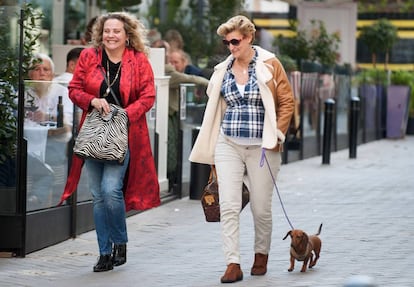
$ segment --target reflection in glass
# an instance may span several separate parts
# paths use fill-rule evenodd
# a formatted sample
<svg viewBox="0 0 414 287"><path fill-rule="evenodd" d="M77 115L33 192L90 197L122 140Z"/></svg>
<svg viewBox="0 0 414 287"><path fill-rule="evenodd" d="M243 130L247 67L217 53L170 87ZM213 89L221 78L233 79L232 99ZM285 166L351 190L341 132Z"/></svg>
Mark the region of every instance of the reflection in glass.
<svg viewBox="0 0 414 287"><path fill-rule="evenodd" d="M348 111L348 104L350 99L351 77L347 75L335 75L336 99L337 123L337 134L347 134L348 130L348 119L347 115Z"/></svg>
<svg viewBox="0 0 414 287"><path fill-rule="evenodd" d="M318 97L319 79L319 73L302 73L301 94L301 100L303 103L304 109L302 117L303 117L302 122L303 123L302 130L302 137L307 137L316 136L317 127L318 121L317 122L318 113L319 95Z"/></svg>
<svg viewBox="0 0 414 287"><path fill-rule="evenodd" d="M52 207L57 204L62 193L67 176L68 162L68 153L70 142L72 135L73 111L73 105L68 96L68 90L65 86L49 81L25 81L25 108L24 135L27 141L27 210L29 211ZM56 124L57 112L57 106L59 102L59 96L63 98L64 112L64 126L57 128Z"/></svg>

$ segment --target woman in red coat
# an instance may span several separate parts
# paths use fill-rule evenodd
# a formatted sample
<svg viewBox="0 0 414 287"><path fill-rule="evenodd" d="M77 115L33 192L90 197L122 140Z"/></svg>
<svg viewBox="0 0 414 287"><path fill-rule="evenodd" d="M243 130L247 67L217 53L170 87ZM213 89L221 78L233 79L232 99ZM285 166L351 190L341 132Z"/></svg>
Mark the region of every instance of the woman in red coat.
<svg viewBox="0 0 414 287"><path fill-rule="evenodd" d="M75 190L79 181L81 170L84 162L88 173L89 188L93 197L93 206L94 218L100 254L99 259L93 269L96 272L107 271L126 262L126 244L128 240L126 226L126 211L133 209L142 210L160 205L159 187L154 160L152 155L146 118L146 114L154 104L155 98L155 88L153 72L147 57L146 43L144 26L136 19L127 13L119 12L102 16L98 18L93 30L93 47L84 49L79 58L73 78L69 85L69 96L73 103L83 110L81 125L88 111L96 109L105 115L110 112L109 104L115 102L112 96L106 94L108 85L104 78L104 73L109 80L109 85L127 113L129 120L129 150L123 165L119 165L90 159L82 159L75 155L73 158L70 173L61 199L61 203L69 197Z"/></svg>

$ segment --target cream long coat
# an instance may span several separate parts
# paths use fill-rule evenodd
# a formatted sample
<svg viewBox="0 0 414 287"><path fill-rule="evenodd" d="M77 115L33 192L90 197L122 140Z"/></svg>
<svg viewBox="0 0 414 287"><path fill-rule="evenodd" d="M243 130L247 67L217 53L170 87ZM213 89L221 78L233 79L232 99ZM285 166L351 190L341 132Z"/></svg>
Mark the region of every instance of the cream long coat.
<svg viewBox="0 0 414 287"><path fill-rule="evenodd" d="M258 52L256 70L257 80L265 111L262 143L262 147L270 150L281 151L285 137L294 109L294 99L290 84L286 74L280 62L273 53L263 49L258 46L254 46ZM207 94L209 98L207 103L201 128L190 155L189 160L193 162L208 164L214 164L214 156L216 144L220 131L221 123L227 106L221 94L221 88L226 69L233 57L231 54L227 59L215 66L214 70L207 88Z"/></svg>

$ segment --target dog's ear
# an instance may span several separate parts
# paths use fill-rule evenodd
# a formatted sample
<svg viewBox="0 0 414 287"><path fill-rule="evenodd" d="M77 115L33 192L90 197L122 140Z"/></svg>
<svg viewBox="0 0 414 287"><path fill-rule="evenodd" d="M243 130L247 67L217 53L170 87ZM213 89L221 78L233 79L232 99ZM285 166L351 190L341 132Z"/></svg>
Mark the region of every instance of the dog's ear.
<svg viewBox="0 0 414 287"><path fill-rule="evenodd" d="M287 233L283 239L284 241L290 234L291 236L291 232L293 231L291 231L287 232Z"/></svg>

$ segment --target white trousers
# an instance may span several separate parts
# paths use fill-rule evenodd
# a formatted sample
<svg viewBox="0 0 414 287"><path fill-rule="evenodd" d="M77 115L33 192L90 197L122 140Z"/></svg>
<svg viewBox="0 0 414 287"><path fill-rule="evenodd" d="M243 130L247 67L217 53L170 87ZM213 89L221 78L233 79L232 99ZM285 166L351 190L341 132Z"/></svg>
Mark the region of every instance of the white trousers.
<svg viewBox="0 0 414 287"><path fill-rule="evenodd" d="M240 264L240 248L239 219L241 206L242 186L243 181L248 185L250 193L250 205L254 221L255 236L254 245L254 253L268 254L270 249L272 230L272 200L274 185L266 160L261 168L260 163L263 149L259 146L252 146L238 145L231 141L220 135L216 146L215 155L215 162L218 180L219 190L221 221L221 227L224 253L227 264L234 263ZM275 180L280 169L281 161L280 153L266 150L266 156Z"/></svg>

